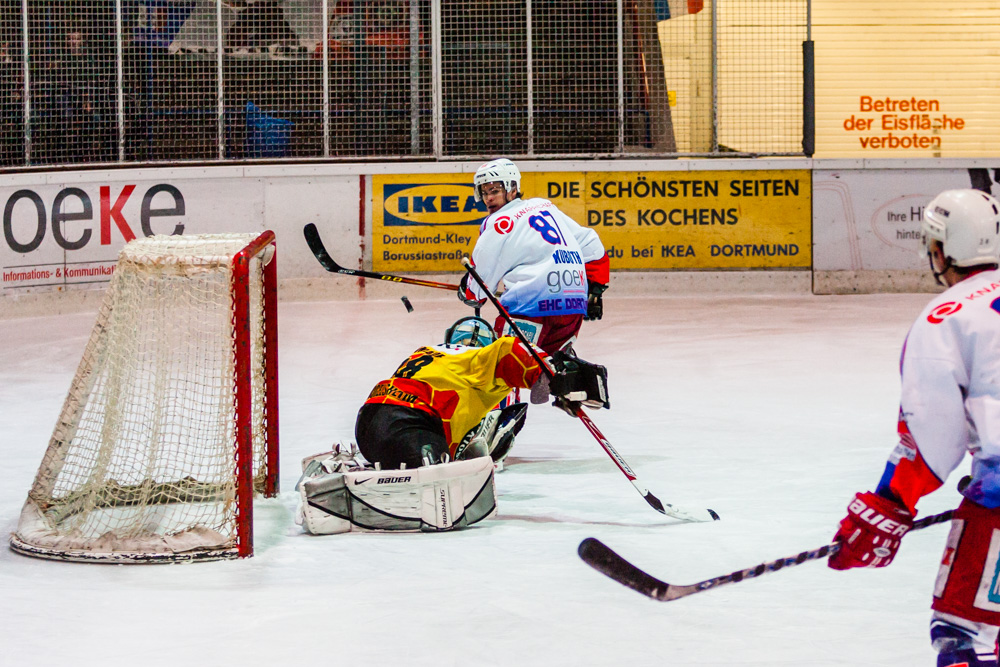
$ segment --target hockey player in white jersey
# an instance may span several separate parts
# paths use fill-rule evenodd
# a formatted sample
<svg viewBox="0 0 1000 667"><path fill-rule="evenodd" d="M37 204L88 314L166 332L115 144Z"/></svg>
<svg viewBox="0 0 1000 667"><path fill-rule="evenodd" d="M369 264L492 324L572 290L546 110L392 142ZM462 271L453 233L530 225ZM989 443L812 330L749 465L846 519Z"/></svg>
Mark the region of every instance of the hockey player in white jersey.
<svg viewBox="0 0 1000 667"><path fill-rule="evenodd" d="M920 230L933 273L948 289L931 301L913 324L904 343L901 361L901 394L897 445L874 492L856 494L835 538L842 547L828 562L831 568L882 567L892 562L903 536L913 524L918 500L940 487L968 453L972 455L972 474L958 485L964 497L955 514L934 588L930 634L940 667L997 667L997 630L1000 625L1000 466L1000 273L997 269L1000 252L1000 202L979 190L948 190L935 197L926 208Z"/></svg>
<svg viewBox="0 0 1000 667"><path fill-rule="evenodd" d="M533 344L550 354L570 343L577 335L584 319L600 319L604 313L602 295L609 283L609 260L600 239L594 230L579 225L548 200L539 198L522 199L520 191L521 173L512 161L503 158L484 163L474 175L474 196L486 204L489 214L481 225L479 238L472 253L472 262L488 287L495 292L502 281L505 289L500 302L515 319ZM485 294L465 276L459 289L459 298L472 307L485 303ZM501 334L504 321L499 317L495 324L496 331Z"/></svg>

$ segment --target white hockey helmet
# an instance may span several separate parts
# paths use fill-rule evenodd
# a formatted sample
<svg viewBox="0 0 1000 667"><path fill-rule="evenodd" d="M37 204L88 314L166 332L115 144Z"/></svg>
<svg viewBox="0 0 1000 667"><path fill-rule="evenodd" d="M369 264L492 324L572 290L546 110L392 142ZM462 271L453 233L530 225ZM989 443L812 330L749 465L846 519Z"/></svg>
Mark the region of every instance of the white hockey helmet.
<svg viewBox="0 0 1000 667"><path fill-rule="evenodd" d="M460 319L447 329L444 342L449 345L460 345L472 347L485 347L497 340L495 333L490 324L480 317L468 316Z"/></svg>
<svg viewBox="0 0 1000 667"><path fill-rule="evenodd" d="M929 252L929 244L932 239L942 242L945 257L956 267L969 267L997 263L1000 256L1000 202L990 195L976 189L955 189L941 192L926 206L921 225L921 236L925 250Z"/></svg>
<svg viewBox="0 0 1000 667"><path fill-rule="evenodd" d="M480 192L480 187L488 183L501 182L505 191L520 190L521 173L513 162L506 158L500 158L485 163L478 168L474 176L474 192L476 201L482 201L482 196Z"/></svg>

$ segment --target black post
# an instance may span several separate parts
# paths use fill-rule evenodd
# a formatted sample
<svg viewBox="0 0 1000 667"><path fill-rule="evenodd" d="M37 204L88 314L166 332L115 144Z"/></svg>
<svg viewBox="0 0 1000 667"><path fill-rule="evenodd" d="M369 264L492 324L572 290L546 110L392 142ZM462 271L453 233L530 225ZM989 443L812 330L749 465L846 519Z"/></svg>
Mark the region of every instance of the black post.
<svg viewBox="0 0 1000 667"><path fill-rule="evenodd" d="M803 132L802 145L804 154L808 157L813 157L815 150L815 80L814 57L814 41L807 40L802 43L803 61Z"/></svg>

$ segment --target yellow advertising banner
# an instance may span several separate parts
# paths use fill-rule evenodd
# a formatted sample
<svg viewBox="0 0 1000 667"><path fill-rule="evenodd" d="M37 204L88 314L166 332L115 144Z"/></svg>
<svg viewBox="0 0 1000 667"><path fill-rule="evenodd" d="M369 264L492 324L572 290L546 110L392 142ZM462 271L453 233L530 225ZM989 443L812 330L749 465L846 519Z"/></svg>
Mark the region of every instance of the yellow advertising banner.
<svg viewBox="0 0 1000 667"><path fill-rule="evenodd" d="M417 175L373 175L373 219L372 242L373 270L386 272L415 271L447 272L464 270L459 260L465 255L470 255L479 235L479 225L487 214L486 206L475 201L471 174L421 174Z"/></svg>
<svg viewBox="0 0 1000 667"><path fill-rule="evenodd" d="M521 188L523 196L548 198L578 223L596 230L611 257L611 270L805 268L811 266L811 183L809 170L756 170L748 171L656 172L540 172L523 174ZM381 271L456 271L462 254L471 254L486 209L474 199L470 175L373 175L373 269Z"/></svg>

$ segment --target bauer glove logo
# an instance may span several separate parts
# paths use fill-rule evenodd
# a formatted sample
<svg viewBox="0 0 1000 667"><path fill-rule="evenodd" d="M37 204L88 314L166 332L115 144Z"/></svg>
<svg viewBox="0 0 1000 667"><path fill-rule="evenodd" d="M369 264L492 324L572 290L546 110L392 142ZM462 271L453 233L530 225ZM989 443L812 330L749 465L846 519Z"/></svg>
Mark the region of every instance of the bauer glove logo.
<svg viewBox="0 0 1000 667"><path fill-rule="evenodd" d="M856 497L849 505L849 512L855 515L864 522L869 524L881 532L892 536L901 537L909 530L910 526L889 518L872 508L867 506L860 498Z"/></svg>

